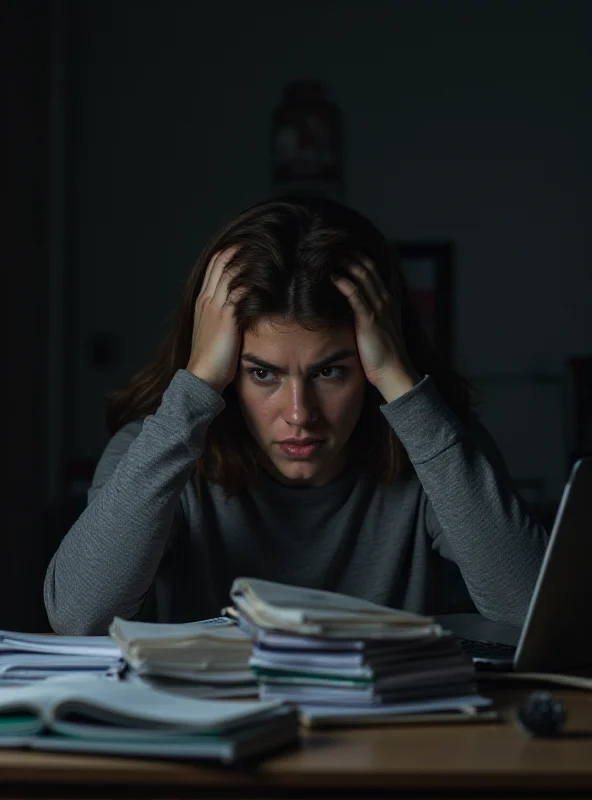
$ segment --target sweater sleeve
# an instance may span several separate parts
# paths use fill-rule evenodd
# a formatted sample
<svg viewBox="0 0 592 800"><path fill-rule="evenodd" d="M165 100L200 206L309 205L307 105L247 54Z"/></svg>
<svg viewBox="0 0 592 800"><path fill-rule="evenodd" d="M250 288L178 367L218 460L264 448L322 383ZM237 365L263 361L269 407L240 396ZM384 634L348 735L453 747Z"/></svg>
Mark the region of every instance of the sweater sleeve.
<svg viewBox="0 0 592 800"><path fill-rule="evenodd" d="M543 558L548 539L545 529L534 517L514 486L502 456L489 434L475 417L464 425L444 401L430 376L426 376L418 385L397 400L382 405L381 410L405 448L428 499L426 526L437 550L457 563L472 599L480 613L493 621L519 625L523 623Z"/></svg>
<svg viewBox="0 0 592 800"><path fill-rule="evenodd" d="M155 414L121 429L109 442L98 464L89 493L88 505L62 541L47 569L44 585L44 598L50 624L57 633L72 635L105 634L115 615L130 619L138 614L154 580L159 565L173 532L180 495L189 478L196 461L203 452L206 431L213 418L226 407L223 398L206 383L185 370L179 370L172 379Z"/></svg>

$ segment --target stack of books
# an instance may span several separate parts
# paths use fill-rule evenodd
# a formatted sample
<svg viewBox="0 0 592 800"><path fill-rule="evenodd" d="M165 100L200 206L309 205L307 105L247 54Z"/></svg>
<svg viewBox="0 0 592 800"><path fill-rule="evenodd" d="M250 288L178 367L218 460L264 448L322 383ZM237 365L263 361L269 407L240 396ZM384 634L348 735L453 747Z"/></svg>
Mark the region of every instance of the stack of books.
<svg viewBox="0 0 592 800"><path fill-rule="evenodd" d="M179 697L144 686L90 676L50 678L34 685L3 690L0 694L0 748L10 748L182 759L205 758L231 763L240 759L259 757L298 742L298 715L294 707L274 701L214 700Z"/></svg>
<svg viewBox="0 0 592 800"><path fill-rule="evenodd" d="M224 617L189 623L169 624L129 621L116 616L109 627L109 634L130 668L125 678L130 681L189 696L215 698L257 695L257 684L249 665L252 646L251 638L239 628L234 620Z"/></svg>
<svg viewBox="0 0 592 800"><path fill-rule="evenodd" d="M463 652L455 635L442 629L432 618L384 607L350 596L248 578L238 578L232 586L231 595L233 606L226 611L254 641L250 665L258 680L260 697L265 700L276 699L298 704L304 722L311 724L337 720L343 723L351 719L393 718L399 715L447 715L451 717L475 718L480 710L491 706L491 701L477 694L474 665Z"/></svg>
<svg viewBox="0 0 592 800"><path fill-rule="evenodd" d="M76 637L45 635L8 631L0 631L0 688L35 683L55 676L83 674L102 676L116 676L124 664L119 647L107 636L80 636Z"/></svg>

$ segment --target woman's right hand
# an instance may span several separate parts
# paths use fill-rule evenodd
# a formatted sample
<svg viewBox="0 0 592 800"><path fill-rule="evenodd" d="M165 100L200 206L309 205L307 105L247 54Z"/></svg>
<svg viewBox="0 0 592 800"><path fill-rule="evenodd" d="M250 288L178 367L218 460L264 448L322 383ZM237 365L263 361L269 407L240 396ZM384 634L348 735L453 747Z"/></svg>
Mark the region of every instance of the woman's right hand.
<svg viewBox="0 0 592 800"><path fill-rule="evenodd" d="M228 285L237 272L238 267L224 268L237 252L237 248L230 248L214 254L208 265L201 290L196 300L191 352L187 370L206 382L216 391L221 394L235 377L238 365L242 337L235 315L235 304L246 291L245 287L234 290L229 296Z"/></svg>

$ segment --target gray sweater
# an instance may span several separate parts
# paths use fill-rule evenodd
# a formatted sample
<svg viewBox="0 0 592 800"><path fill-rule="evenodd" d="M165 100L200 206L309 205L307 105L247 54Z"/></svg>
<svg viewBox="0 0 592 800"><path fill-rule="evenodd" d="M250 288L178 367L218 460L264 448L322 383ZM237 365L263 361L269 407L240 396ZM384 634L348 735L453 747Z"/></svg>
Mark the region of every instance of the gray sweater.
<svg viewBox="0 0 592 800"><path fill-rule="evenodd" d="M226 407L221 395L186 370L176 372L156 413L122 428L107 445L95 472L87 507L65 537L47 569L44 587L45 606L54 631L68 635L104 634L114 616L141 618L148 597L155 598L158 622L185 622L217 615L228 602L231 582L240 575L339 591L393 607L429 614L476 611L495 621L522 624L547 544L547 536L514 488L498 449L480 424L463 425L446 404L429 375L403 397L379 407L408 452L415 473L392 486L382 486L351 463L334 481L320 488L288 487L261 469L256 489L227 500L221 486L205 482L200 503L194 483L194 466L202 452L209 423Z"/></svg>

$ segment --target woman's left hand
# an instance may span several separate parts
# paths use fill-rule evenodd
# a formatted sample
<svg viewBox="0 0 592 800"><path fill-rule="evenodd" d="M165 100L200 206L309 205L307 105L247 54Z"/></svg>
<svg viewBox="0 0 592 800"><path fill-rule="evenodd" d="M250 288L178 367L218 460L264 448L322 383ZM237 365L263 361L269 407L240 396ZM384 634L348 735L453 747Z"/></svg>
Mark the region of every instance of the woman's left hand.
<svg viewBox="0 0 592 800"><path fill-rule="evenodd" d="M368 381L380 391L386 401L390 402L411 389L421 379L410 363L402 333L400 302L385 287L374 265L370 260L363 258L358 262L348 263L343 270L351 274L351 279L337 275L331 276L335 285L347 298L353 310L357 345L361 363Z"/></svg>

